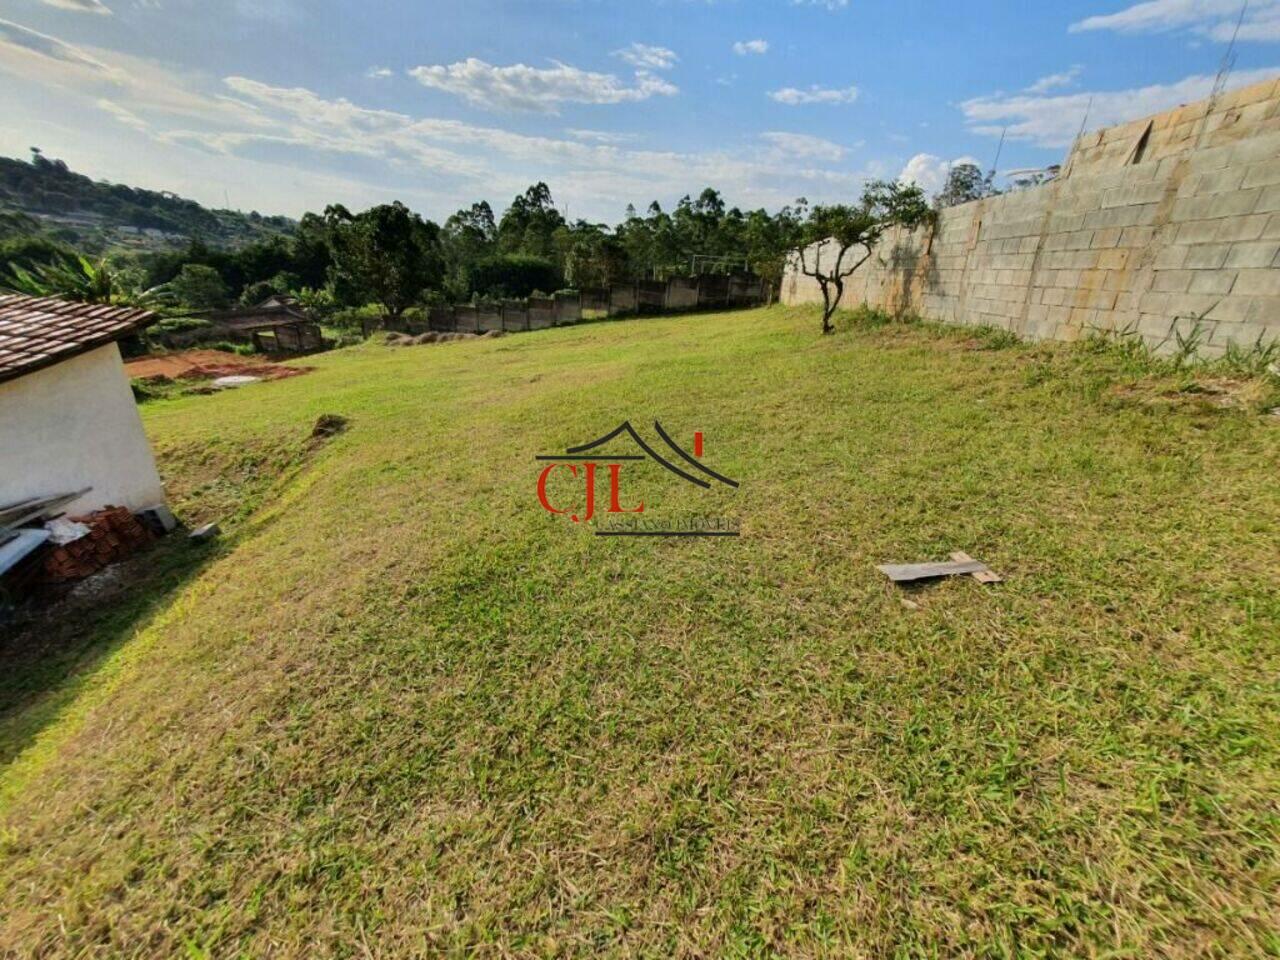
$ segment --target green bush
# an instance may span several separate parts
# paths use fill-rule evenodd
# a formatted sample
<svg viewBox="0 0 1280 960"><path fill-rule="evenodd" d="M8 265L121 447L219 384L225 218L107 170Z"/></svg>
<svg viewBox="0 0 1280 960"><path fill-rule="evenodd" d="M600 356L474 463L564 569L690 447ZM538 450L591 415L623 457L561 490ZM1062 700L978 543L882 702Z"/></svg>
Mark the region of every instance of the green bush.
<svg viewBox="0 0 1280 960"><path fill-rule="evenodd" d="M512 298L517 299L526 297L538 290L556 290L562 286L563 280L559 270L554 262L538 257L521 254L505 254L485 258L474 264L469 271L470 290L481 298L490 299Z"/></svg>

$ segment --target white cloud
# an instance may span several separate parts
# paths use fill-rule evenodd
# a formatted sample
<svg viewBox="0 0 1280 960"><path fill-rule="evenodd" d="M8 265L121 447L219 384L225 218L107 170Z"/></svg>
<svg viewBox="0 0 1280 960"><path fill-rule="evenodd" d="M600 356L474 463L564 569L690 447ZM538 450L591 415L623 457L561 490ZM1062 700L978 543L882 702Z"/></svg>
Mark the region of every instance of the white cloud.
<svg viewBox="0 0 1280 960"><path fill-rule="evenodd" d="M0 73L81 94L91 102L103 100L125 107L136 114L154 113L190 119L214 126L255 126L267 122L254 108L227 96L209 96L193 92L190 80L147 60L103 50L82 48L0 18Z"/></svg>
<svg viewBox="0 0 1280 960"><path fill-rule="evenodd" d="M106 99L100 99L96 102L98 107L124 125L139 131L145 131L150 128L146 121L125 107Z"/></svg>
<svg viewBox="0 0 1280 960"><path fill-rule="evenodd" d="M1087 114L1089 129L1098 129L1157 113L1207 97L1212 91L1215 80L1213 75L1195 75L1170 84L1158 84L1129 90L1073 93L1053 96L1034 95L994 96L971 99L959 105L973 132L998 136L1006 126L1009 139L1030 142L1042 147L1060 148L1072 145ZM1280 67L1238 72L1232 75L1233 87L1244 86L1275 77Z"/></svg>
<svg viewBox="0 0 1280 960"><path fill-rule="evenodd" d="M6 59L12 56L34 56L47 60L57 61L72 67L104 73L108 71L105 65L91 57L79 48L53 37L0 18L0 51L4 51Z"/></svg>
<svg viewBox="0 0 1280 960"><path fill-rule="evenodd" d="M948 162L933 154L919 153L911 158L904 167L898 178L902 183L919 185L927 194L935 194L942 190L953 167L962 164L970 164L981 167L980 161L970 156L963 156Z"/></svg>
<svg viewBox="0 0 1280 960"><path fill-rule="evenodd" d="M760 135L763 140L772 145L779 156L817 159L838 162L849 152L845 147L828 140L812 135L783 132L767 132Z"/></svg>
<svg viewBox="0 0 1280 960"><path fill-rule="evenodd" d="M801 194L816 198L855 195L866 175L820 166L844 156L845 148L813 136L775 133L763 136L767 146L763 151L691 153L626 148L616 135L587 130L568 130L571 139L534 136L452 120L412 117L392 112L363 108L344 100L326 100L302 88L280 88L235 76L226 81L231 89L281 118L270 130L203 138L204 145L231 155L255 143L289 143L321 150L387 158L467 177L475 182L467 189L515 193L536 178L567 185L575 205L603 215L631 200L644 204L655 197L667 201L690 191L692 183L714 183L739 203L780 205ZM455 202L469 197L462 191Z"/></svg>
<svg viewBox="0 0 1280 960"><path fill-rule="evenodd" d="M615 56L638 68L652 70L667 70L673 68L680 58L674 51L663 47L646 45L638 42L634 42L627 47L613 52Z"/></svg>
<svg viewBox="0 0 1280 960"><path fill-rule="evenodd" d="M1076 65L1063 72L1047 75L1042 77L1026 88L1026 92L1036 94L1043 94L1052 90L1074 86L1083 69L1080 65Z"/></svg>
<svg viewBox="0 0 1280 960"><path fill-rule="evenodd" d="M848 6L850 0L791 0L792 6L814 6L823 7L830 11L842 9Z"/></svg>
<svg viewBox="0 0 1280 960"><path fill-rule="evenodd" d="M738 41L734 43L732 48L735 53L740 56L757 55L762 55L768 52L770 46L768 41L763 39L756 39L745 41Z"/></svg>
<svg viewBox="0 0 1280 960"><path fill-rule="evenodd" d="M855 102L859 94L858 88L854 86L839 89L825 88L815 85L805 89L790 87L770 92L768 96L776 102L787 105L830 104L847 104Z"/></svg>
<svg viewBox="0 0 1280 960"><path fill-rule="evenodd" d="M555 113L562 103L611 104L642 101L655 96L673 96L679 89L662 78L643 71L638 72L631 87L614 75L589 72L555 61L553 67L542 69L520 64L499 68L475 57L449 65L419 66L409 73L425 86L453 94L477 107L550 113Z"/></svg>
<svg viewBox="0 0 1280 960"><path fill-rule="evenodd" d="M634 134L592 130L588 129L568 128L564 132L574 139L580 141L605 144L618 144L632 142L639 138Z"/></svg>
<svg viewBox="0 0 1280 960"><path fill-rule="evenodd" d="M47 5L70 11L91 13L101 15L111 15L111 10L99 0L41 0Z"/></svg>
<svg viewBox="0 0 1280 960"><path fill-rule="evenodd" d="M293 0L235 0L235 10L238 15L248 19L280 24L300 19L305 11Z"/></svg>
<svg viewBox="0 0 1280 960"><path fill-rule="evenodd" d="M1186 30L1221 41L1229 40L1235 31L1244 4L1242 0L1147 0L1111 14L1091 16L1070 25L1070 32L1107 30L1125 33L1158 33L1179 30ZM1280 0L1250 0L1240 31L1240 39L1258 41L1280 41Z"/></svg>
<svg viewBox="0 0 1280 960"><path fill-rule="evenodd" d="M502 128L363 106L345 98L328 99L302 87L275 86L246 76L229 76L221 82L108 50L83 48L4 22L0 24L0 82L11 102L0 115L0 149L20 150L33 141L93 175L159 189L175 190L207 203L223 204L224 187L234 203L292 215L339 201L353 207L399 198L439 220L461 205L483 197L500 206L532 182L545 179L579 215L604 221L617 218L628 200L642 206L655 199L667 206L697 187L711 183L743 207L777 207L802 195L821 203L857 196L865 179L885 173L870 163L855 170L840 160L848 148L810 135L773 132L745 145L695 150L643 149L625 134L574 128L556 135L533 135Z"/></svg>
<svg viewBox="0 0 1280 960"><path fill-rule="evenodd" d="M372 66L366 71L365 78L378 80L385 79L389 79L393 77L394 73L390 68L378 66Z"/></svg>

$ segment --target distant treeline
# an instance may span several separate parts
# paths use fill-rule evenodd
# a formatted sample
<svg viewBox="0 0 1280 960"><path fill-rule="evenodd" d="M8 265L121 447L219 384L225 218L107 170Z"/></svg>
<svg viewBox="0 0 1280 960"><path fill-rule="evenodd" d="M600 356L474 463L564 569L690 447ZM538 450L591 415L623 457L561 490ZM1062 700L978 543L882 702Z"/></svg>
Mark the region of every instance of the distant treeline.
<svg viewBox="0 0 1280 960"><path fill-rule="evenodd" d="M615 226L565 218L544 182L515 197L499 217L486 201L458 210L441 225L424 219L397 202L354 214L338 204L295 222L247 216L255 222L274 223L281 231L236 244L214 242L214 227L226 214L169 195L94 182L38 155L31 164L0 159L0 191L25 196L24 209L87 209L142 225L166 224L193 237L185 246L158 250L113 250L107 254L116 290L141 292L163 287L169 309L206 309L259 301L272 294L294 294L310 307L337 310L375 305L388 317L428 303L523 297L565 289L607 288L616 283L698 273L752 272L775 281L781 275L786 245L796 222L788 207L777 213L729 207L719 192L710 188L684 198L669 212L652 202L643 215L629 206L624 220ZM0 214L0 275L11 263L28 269L76 254L98 252L63 240L23 214Z"/></svg>

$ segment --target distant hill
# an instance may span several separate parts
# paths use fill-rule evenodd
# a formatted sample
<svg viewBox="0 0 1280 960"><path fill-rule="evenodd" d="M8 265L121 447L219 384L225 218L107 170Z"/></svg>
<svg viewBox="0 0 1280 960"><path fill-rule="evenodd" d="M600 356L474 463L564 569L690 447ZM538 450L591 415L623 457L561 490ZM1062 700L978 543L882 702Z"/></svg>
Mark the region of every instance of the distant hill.
<svg viewBox="0 0 1280 960"><path fill-rule="evenodd" d="M168 192L160 192L94 180L72 170L61 160L51 160L35 149L30 162L0 156L0 222L22 214L37 222L44 232L84 250L96 252L114 248L161 249L184 246L194 238L214 247L236 247L275 235L292 233L297 222L285 217L211 209Z"/></svg>

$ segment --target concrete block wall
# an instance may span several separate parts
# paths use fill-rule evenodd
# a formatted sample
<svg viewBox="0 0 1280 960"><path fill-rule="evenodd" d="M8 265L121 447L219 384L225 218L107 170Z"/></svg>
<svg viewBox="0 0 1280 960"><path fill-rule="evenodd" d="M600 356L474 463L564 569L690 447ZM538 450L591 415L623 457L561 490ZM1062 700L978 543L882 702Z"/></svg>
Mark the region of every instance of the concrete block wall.
<svg viewBox="0 0 1280 960"><path fill-rule="evenodd" d="M935 228L891 231L846 284L844 307L861 303L953 323L1002 327L1034 339L1075 340L1093 331L1129 332L1161 351L1173 349L1180 337L1199 337L1203 355L1218 355L1232 342L1245 346L1280 338L1280 82L1280 77L1151 117L1085 135L1076 143L1057 181L944 210ZM783 282L784 303L822 302L820 288L792 264Z"/></svg>

